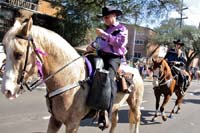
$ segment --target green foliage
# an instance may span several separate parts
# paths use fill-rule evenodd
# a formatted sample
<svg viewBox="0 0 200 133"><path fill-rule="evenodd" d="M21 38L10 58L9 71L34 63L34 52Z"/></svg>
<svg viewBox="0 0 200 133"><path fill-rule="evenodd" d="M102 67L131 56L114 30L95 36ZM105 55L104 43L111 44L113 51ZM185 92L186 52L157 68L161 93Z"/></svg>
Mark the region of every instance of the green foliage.
<svg viewBox="0 0 200 133"><path fill-rule="evenodd" d="M64 19L65 24L64 37L74 46L86 44L88 43L86 36L87 31L93 28L98 27L102 27L102 20L96 17L97 14L101 13L101 8L106 5L112 5L117 7L123 11L123 16L119 18L122 21L126 23L130 23L131 24L140 22L146 20L153 22L155 22L153 20L161 18L166 17L168 12L173 9L175 9L178 5L180 1L181 0L165 0L167 1L159 0L55 0L56 4L54 2L53 5L62 5L63 7L62 11L57 14L58 15L62 15Z"/></svg>
<svg viewBox="0 0 200 133"><path fill-rule="evenodd" d="M183 48L186 54L187 60L186 66L188 67L192 61L196 56L200 55L200 30L195 27L196 26L183 25L181 30L180 28L177 24L175 19L169 19L171 20L162 22L161 26L155 29L156 33L157 32L156 36L152 39L153 41L154 42L160 45L163 44L170 46L173 46L173 40L178 39L182 39L180 40L184 42L184 48Z"/></svg>

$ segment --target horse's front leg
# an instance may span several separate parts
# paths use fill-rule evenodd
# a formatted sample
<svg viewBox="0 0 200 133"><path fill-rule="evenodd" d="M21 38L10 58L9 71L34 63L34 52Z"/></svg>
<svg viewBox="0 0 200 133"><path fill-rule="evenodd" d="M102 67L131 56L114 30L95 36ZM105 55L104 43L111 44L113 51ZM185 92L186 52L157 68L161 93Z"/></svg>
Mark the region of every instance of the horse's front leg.
<svg viewBox="0 0 200 133"><path fill-rule="evenodd" d="M129 120L129 133L133 133L133 130L134 132L135 133L139 133L139 128L141 116L140 105L141 104L140 101L136 100L135 99L135 103L132 103L128 102L130 108L129 111L128 115L129 117L128 116ZM134 131L133 129L133 128L134 124L135 125Z"/></svg>
<svg viewBox="0 0 200 133"><path fill-rule="evenodd" d="M62 125L62 123L61 122L56 120L53 116L51 116L49 122L48 126L47 133L57 133L60 128Z"/></svg>
<svg viewBox="0 0 200 133"><path fill-rule="evenodd" d="M116 128L118 121L118 110L117 110L113 112L112 115L112 125L111 123L110 133L114 133L114 129Z"/></svg>
<svg viewBox="0 0 200 133"><path fill-rule="evenodd" d="M132 133L133 133L133 124L135 124L134 133L139 133L140 118L141 116L140 108L138 107L134 108L136 109L130 109L129 112L129 132Z"/></svg>
<svg viewBox="0 0 200 133"><path fill-rule="evenodd" d="M174 114L174 110L176 106L176 103L170 113L169 118L170 118L174 117L172 115Z"/></svg>
<svg viewBox="0 0 200 133"><path fill-rule="evenodd" d="M74 121L69 121L69 122L65 124L65 133L77 133L78 131L78 127L79 129L80 122L74 122L76 121L72 122Z"/></svg>
<svg viewBox="0 0 200 133"><path fill-rule="evenodd" d="M162 116L163 121L166 121L167 119L167 117L165 113L164 108L168 102L171 96L172 95L168 95L164 97L164 99L163 103L160 108L160 109Z"/></svg>
<svg viewBox="0 0 200 133"><path fill-rule="evenodd" d="M78 131L78 129L80 125L81 119L78 115L79 114L73 113L69 113L71 114L68 118L67 116L65 123L64 121L65 129L65 133L77 133Z"/></svg>
<svg viewBox="0 0 200 133"><path fill-rule="evenodd" d="M160 100L160 94L161 96L160 92L159 92L154 89L154 93L156 100L156 109L154 117L153 116L152 121L155 121L156 120L158 116L158 112Z"/></svg>

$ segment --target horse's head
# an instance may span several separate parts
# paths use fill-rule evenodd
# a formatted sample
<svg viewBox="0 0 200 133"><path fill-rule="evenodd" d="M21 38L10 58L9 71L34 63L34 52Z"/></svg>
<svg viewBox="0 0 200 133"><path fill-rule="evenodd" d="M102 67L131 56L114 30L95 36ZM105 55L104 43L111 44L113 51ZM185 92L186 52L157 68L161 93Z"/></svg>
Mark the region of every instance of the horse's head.
<svg viewBox="0 0 200 133"><path fill-rule="evenodd" d="M160 76L160 70L162 62L162 60L158 60L158 58L154 59L155 58L152 58L152 62L150 66L150 69L153 73L153 86L158 86L159 82L158 79Z"/></svg>
<svg viewBox="0 0 200 133"><path fill-rule="evenodd" d="M10 99L14 99L15 98L21 94L23 89L22 84L27 81L30 76L36 73L37 69L36 68L36 59L35 61L36 56L32 46L30 44L29 37L32 24L32 20L31 17L20 22L17 18L14 25L7 33L6 33L3 39L4 51L5 49L6 56L6 60L5 71L3 76L2 89L1 88L3 95L4 93L6 97Z"/></svg>
<svg viewBox="0 0 200 133"><path fill-rule="evenodd" d="M163 81L163 82L170 79L172 76L171 70L169 66L168 65L168 64L164 58L159 58L155 59L152 59L152 63L153 61L151 68L153 72L153 80L154 78L153 83L154 86L158 86L159 81Z"/></svg>

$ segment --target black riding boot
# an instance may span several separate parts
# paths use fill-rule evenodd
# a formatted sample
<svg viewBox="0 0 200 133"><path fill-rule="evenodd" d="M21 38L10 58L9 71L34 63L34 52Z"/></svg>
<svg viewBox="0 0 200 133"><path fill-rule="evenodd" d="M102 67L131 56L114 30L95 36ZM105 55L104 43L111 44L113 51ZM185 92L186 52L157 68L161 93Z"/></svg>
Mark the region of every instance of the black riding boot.
<svg viewBox="0 0 200 133"><path fill-rule="evenodd" d="M178 84L180 91L180 92L183 96L185 92L184 89L185 84L184 86L185 83L183 75L180 73L179 72L178 80Z"/></svg>
<svg viewBox="0 0 200 133"><path fill-rule="evenodd" d="M189 77L187 76L185 76L184 81L184 91L186 91L190 84L189 81Z"/></svg>

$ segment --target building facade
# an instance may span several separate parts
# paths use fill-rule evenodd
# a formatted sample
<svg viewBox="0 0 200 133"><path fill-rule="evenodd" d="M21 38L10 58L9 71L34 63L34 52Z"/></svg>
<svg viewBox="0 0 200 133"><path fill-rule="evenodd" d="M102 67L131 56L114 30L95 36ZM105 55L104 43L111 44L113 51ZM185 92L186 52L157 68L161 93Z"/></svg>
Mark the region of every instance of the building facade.
<svg viewBox="0 0 200 133"><path fill-rule="evenodd" d="M149 28L143 27L137 25L133 25L125 24L128 29L128 39L127 50L128 48L127 58L130 60L137 61L139 59L147 56L147 52L148 52L147 46L152 45L150 44L151 42L149 41L152 36L156 34L155 31Z"/></svg>
<svg viewBox="0 0 200 133"><path fill-rule="evenodd" d="M34 21L33 21L35 25L39 25L43 27L47 28L56 32L61 35L65 34L64 33L64 29L63 27L64 25L60 16L57 16L56 14L61 8L62 7L52 6L50 1L46 0L0 0L0 43L2 40L4 35L13 24L18 9L25 9L33 12L34 13L33 18Z"/></svg>

